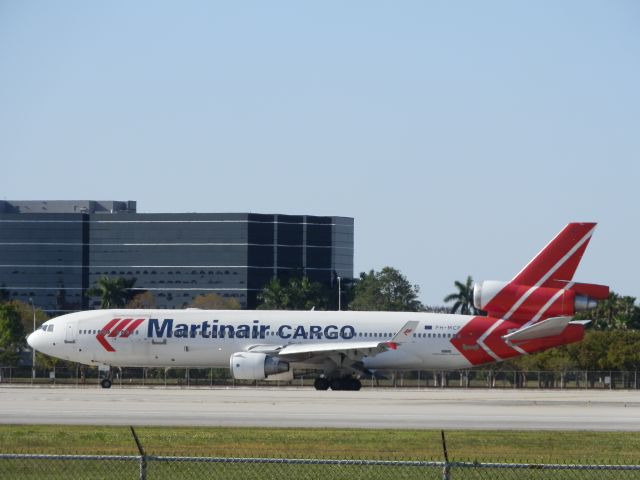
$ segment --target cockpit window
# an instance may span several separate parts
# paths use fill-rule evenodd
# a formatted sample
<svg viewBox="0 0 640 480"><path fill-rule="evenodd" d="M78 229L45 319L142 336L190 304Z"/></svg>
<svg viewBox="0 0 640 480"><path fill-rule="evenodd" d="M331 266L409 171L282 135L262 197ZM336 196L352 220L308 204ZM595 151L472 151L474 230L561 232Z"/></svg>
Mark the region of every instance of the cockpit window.
<svg viewBox="0 0 640 480"><path fill-rule="evenodd" d="M50 332L53 332L54 325L52 324L50 324L48 328L49 333Z"/></svg>

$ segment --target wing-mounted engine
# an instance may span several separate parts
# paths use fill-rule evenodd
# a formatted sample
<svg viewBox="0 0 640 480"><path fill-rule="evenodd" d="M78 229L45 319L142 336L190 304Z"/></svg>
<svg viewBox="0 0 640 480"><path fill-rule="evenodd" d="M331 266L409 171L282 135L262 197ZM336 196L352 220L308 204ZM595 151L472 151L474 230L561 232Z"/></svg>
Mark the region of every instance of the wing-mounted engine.
<svg viewBox="0 0 640 480"><path fill-rule="evenodd" d="M600 285L573 283L558 280L549 282L544 286L532 286L519 284L512 282L486 281L475 284L473 292L474 306L479 309L487 312L489 316L500 318L507 316L514 320L528 320L538 316L542 318L572 316L578 312L585 311L595 308L600 300L606 299L609 294L609 287Z"/></svg>
<svg viewBox="0 0 640 480"><path fill-rule="evenodd" d="M280 380L285 378L282 374L291 373L289 363L278 358L264 353L252 352L241 352L233 354L230 358L230 368L232 375L235 379L250 380Z"/></svg>

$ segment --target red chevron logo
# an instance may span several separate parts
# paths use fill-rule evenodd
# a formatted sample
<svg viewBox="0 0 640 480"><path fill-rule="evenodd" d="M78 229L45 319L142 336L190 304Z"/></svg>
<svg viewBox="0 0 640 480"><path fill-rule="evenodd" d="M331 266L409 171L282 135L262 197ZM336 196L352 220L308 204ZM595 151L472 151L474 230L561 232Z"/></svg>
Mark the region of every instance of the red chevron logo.
<svg viewBox="0 0 640 480"><path fill-rule="evenodd" d="M115 348L107 341L107 337L112 338L119 336L122 338L126 338L130 336L145 319L131 319L133 318L125 319L115 318L108 322L102 329L98 331L96 338L106 351L111 352L116 352Z"/></svg>

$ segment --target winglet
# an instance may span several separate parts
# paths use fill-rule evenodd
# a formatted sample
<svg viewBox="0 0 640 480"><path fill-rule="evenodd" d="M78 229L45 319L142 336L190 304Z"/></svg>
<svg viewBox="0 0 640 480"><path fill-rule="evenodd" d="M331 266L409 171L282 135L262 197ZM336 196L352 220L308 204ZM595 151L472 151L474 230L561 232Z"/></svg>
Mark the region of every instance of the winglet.
<svg viewBox="0 0 640 480"><path fill-rule="evenodd" d="M394 350L397 349L399 345L407 341L411 338L411 335L418 325L419 321L409 321L402 327L390 341L383 343L388 347Z"/></svg>

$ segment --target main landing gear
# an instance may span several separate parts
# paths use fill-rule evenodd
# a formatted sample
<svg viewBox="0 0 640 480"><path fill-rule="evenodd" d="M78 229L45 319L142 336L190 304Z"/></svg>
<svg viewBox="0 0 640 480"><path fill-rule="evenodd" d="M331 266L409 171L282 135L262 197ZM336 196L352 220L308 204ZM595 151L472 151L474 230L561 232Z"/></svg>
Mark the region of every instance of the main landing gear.
<svg viewBox="0 0 640 480"><path fill-rule="evenodd" d="M314 383L315 390L327 390L330 388L335 391L336 390L341 390L356 391L360 390L361 386L361 382L357 379L350 376L347 376L339 378L334 378L330 379L325 377L317 377Z"/></svg>
<svg viewBox="0 0 640 480"><path fill-rule="evenodd" d="M110 366L100 365L98 369L101 387L105 389L111 388L112 384L112 374Z"/></svg>

